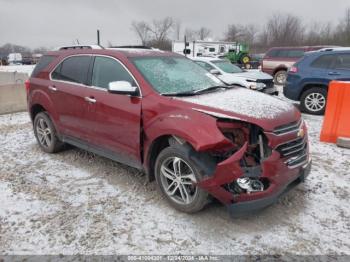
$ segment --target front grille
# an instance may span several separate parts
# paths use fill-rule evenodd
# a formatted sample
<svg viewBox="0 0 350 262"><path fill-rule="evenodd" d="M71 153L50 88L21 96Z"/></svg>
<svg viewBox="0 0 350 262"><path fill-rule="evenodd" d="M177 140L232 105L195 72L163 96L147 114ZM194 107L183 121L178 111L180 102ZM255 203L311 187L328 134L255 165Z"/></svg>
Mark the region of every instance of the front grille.
<svg viewBox="0 0 350 262"><path fill-rule="evenodd" d="M257 80L258 83L263 83L267 86L263 89L265 89L273 88L274 87L274 83L273 80L272 80L266 79L268 80Z"/></svg>
<svg viewBox="0 0 350 262"><path fill-rule="evenodd" d="M276 149L281 155L283 157L290 157L297 156L304 152L305 151L307 146L306 139L307 138L300 138L283 144L278 146Z"/></svg>
<svg viewBox="0 0 350 262"><path fill-rule="evenodd" d="M300 129L302 124L302 120L300 119L299 121L279 126L278 127L274 129L273 133L277 135L283 135L287 133L296 132L298 132Z"/></svg>
<svg viewBox="0 0 350 262"><path fill-rule="evenodd" d="M307 158L307 154L304 154L300 156L293 157L287 160L286 163L289 167L295 167L301 165L302 165L307 162L308 156Z"/></svg>
<svg viewBox="0 0 350 262"><path fill-rule="evenodd" d="M289 167L296 166L300 165L307 161L307 142L306 137L302 138L301 138L279 145L276 149L280 154L282 158L288 158L285 162Z"/></svg>

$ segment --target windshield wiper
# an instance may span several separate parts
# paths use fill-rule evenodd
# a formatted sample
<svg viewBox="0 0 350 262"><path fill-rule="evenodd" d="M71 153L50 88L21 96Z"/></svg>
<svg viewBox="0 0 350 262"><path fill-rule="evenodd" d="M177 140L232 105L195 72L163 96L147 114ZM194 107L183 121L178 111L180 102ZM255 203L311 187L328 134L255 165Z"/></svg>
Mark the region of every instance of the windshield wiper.
<svg viewBox="0 0 350 262"><path fill-rule="evenodd" d="M161 93L161 95L166 96L193 96L197 94L193 91L185 91L183 92L179 92L165 93Z"/></svg>
<svg viewBox="0 0 350 262"><path fill-rule="evenodd" d="M226 88L224 89L230 88L222 85L217 85L219 86L213 86L197 90L186 91L182 92L165 93L161 93L161 95L166 96L192 96L200 94L208 91L217 89L222 88Z"/></svg>

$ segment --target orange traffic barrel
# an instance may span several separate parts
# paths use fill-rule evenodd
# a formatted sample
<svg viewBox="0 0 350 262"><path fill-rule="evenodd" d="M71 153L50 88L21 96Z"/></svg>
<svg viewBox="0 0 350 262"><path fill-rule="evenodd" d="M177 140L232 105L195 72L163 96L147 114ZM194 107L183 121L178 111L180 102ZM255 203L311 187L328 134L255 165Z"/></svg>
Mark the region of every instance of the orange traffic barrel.
<svg viewBox="0 0 350 262"><path fill-rule="evenodd" d="M337 143L337 137L350 138L350 82L332 81L329 86L328 90L326 111L325 113L320 139L321 141L326 142Z"/></svg>

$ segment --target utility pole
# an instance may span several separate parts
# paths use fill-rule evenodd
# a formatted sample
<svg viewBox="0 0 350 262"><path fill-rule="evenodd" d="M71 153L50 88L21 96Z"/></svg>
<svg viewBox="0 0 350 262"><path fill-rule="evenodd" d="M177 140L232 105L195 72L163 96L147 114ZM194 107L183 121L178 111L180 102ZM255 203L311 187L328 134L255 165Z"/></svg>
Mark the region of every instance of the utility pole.
<svg viewBox="0 0 350 262"><path fill-rule="evenodd" d="M100 45L100 30L97 30L97 45Z"/></svg>

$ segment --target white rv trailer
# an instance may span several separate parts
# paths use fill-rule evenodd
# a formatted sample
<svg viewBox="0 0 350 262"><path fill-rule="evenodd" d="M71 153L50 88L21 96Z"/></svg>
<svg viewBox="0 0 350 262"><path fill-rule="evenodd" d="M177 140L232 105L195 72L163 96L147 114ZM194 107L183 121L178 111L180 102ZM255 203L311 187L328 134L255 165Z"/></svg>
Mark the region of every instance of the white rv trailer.
<svg viewBox="0 0 350 262"><path fill-rule="evenodd" d="M203 41L199 40L197 41L187 42L186 47L184 41L174 41L172 44L172 51L179 54L186 55L191 57L204 56L219 56L224 55L231 51L239 52L241 47L237 42L214 41Z"/></svg>

